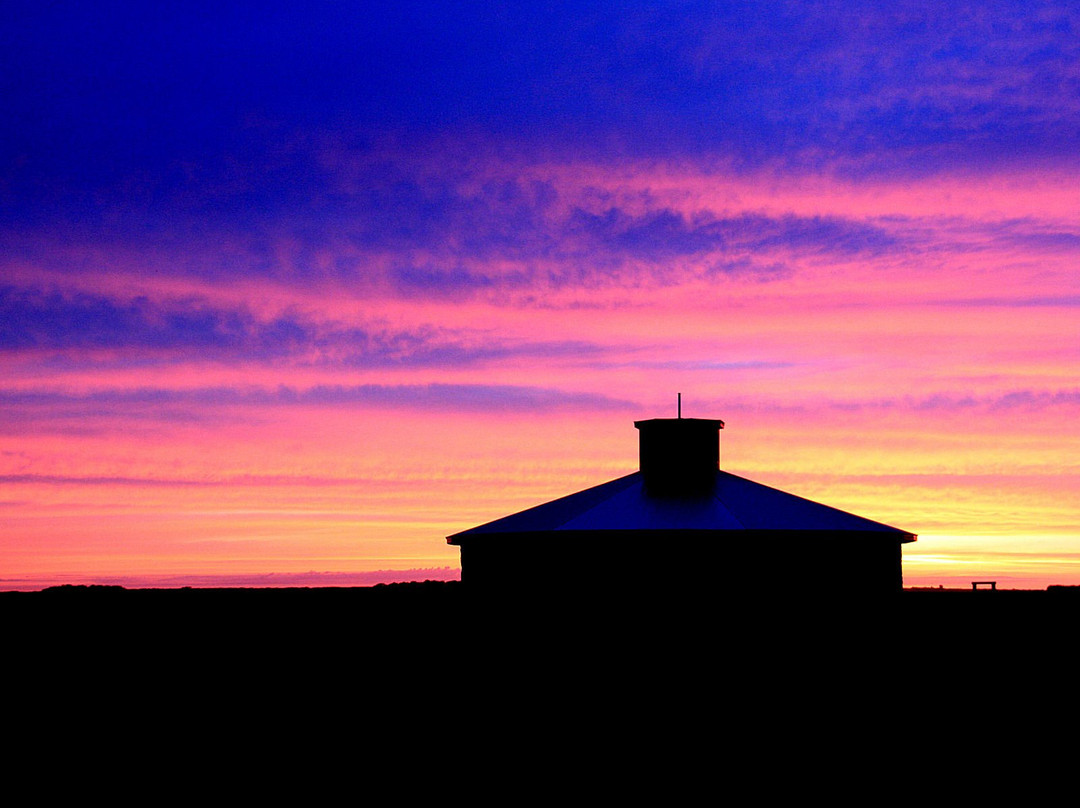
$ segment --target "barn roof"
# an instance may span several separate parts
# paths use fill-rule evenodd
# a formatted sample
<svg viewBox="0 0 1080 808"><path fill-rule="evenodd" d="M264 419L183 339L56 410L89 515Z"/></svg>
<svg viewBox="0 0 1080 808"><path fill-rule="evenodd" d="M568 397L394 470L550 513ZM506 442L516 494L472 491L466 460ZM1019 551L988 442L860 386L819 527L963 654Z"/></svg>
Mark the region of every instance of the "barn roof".
<svg viewBox="0 0 1080 808"><path fill-rule="evenodd" d="M454 545L470 537L482 535L582 531L656 531L689 530L736 532L748 531L867 532L891 534L900 542L915 541L914 534L831 507L722 471L717 470L711 490L692 496L658 496L649 494L640 471L449 536L447 542Z"/></svg>

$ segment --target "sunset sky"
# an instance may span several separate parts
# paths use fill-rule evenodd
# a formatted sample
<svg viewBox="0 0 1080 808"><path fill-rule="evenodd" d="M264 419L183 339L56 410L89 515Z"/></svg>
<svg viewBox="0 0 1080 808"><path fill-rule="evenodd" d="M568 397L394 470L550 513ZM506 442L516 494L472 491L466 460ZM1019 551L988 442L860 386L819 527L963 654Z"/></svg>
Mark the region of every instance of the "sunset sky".
<svg viewBox="0 0 1080 808"><path fill-rule="evenodd" d="M12 2L0 9L0 590L64 583L119 583L129 586L342 585L458 576L458 554L446 535L637 470L637 419L674 416L679 392L685 416L723 419L723 469L920 535L904 549L904 584L1025 587L1080 583L1080 3L1056 2L321 2ZM768 570L716 570L718 579L768 577Z"/></svg>

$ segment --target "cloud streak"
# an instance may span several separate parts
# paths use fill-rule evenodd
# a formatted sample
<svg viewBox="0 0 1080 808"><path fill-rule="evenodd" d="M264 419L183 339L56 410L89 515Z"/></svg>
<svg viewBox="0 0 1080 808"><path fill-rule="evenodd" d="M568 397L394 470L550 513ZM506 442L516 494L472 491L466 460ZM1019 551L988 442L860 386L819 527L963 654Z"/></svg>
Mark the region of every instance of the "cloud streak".
<svg viewBox="0 0 1080 808"><path fill-rule="evenodd" d="M15 413L55 412L67 417L90 417L114 414L130 415L138 409L151 418L174 412L173 407L190 407L193 413L227 407L389 407L396 410L498 412L542 412L588 410L625 411L633 409L633 402L596 393L511 385L434 383L393 385L322 385L301 389L282 385L273 389L220 387L185 389L153 388L104 390L80 394L63 392L1 390L0 408L8 409L15 421Z"/></svg>
<svg viewBox="0 0 1080 808"><path fill-rule="evenodd" d="M586 358L604 352L601 346L578 340L526 341L502 339L483 332L425 326L396 330L378 326L349 326L292 311L261 318L245 306L222 307L200 298L154 301L144 296L124 300L87 293L7 286L0 288L0 352L16 353L31 351L58 352L91 361L95 351L167 362L199 360L239 363L288 361L293 364L352 368L435 367L445 368L511 360L563 357Z"/></svg>

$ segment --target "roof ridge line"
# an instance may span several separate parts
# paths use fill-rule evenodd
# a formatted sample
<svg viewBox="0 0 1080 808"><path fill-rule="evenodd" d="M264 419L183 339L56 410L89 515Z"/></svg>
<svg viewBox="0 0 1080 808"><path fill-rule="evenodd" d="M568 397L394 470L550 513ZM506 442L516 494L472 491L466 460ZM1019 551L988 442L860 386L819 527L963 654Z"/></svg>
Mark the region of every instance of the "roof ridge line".
<svg viewBox="0 0 1080 808"><path fill-rule="evenodd" d="M745 530L748 529L744 522L735 515L735 514L718 495L714 486L713 498L719 503L735 522L739 524L741 528ZM719 474L728 474L722 470L718 470L718 480L719 478Z"/></svg>

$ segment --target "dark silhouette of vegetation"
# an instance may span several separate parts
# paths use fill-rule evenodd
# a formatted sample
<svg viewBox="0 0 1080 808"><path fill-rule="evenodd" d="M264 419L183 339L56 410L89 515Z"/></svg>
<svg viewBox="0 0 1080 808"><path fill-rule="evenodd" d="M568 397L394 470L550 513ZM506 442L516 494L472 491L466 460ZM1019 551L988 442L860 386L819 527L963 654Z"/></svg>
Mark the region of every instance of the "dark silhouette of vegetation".
<svg viewBox="0 0 1080 808"><path fill-rule="evenodd" d="M500 637L507 642L531 630L583 641L598 635L648 637L653 630L671 636L696 634L746 640L787 634L796 639L808 630L820 636L854 637L896 645L916 631L919 642L949 643L959 637L975 638L1019 632L1026 641L1055 625L1064 625L1080 612L1080 587L1053 586L1044 591L915 589L867 598L844 592L726 592L720 588L681 586L677 583L569 589L510 585L494 591L472 589L462 582L425 581L357 587L127 589L116 586L57 586L37 592L0 592L0 616L11 635L69 637L78 644L95 637L145 645L167 645L172 638L218 646L227 654L238 644L324 643L328 647L375 642L400 644L431 642L440 647Z"/></svg>

